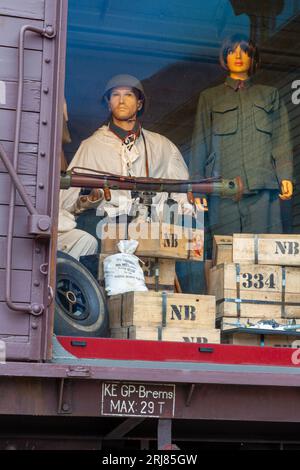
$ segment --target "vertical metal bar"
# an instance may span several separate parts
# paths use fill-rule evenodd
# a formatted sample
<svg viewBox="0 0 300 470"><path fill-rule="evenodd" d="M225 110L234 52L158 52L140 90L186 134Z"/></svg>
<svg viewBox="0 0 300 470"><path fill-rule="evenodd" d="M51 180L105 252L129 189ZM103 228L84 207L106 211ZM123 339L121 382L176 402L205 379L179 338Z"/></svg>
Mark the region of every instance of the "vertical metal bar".
<svg viewBox="0 0 300 470"><path fill-rule="evenodd" d="M236 302L237 316L239 322L241 315L241 306L240 287L240 264L238 263L237 262L235 266L236 268Z"/></svg>
<svg viewBox="0 0 300 470"><path fill-rule="evenodd" d="M50 168L48 184L48 200L47 198L48 209L52 222L52 235L47 251L47 255L49 259L49 269L48 282L54 291L56 283L56 262L57 240L59 189L60 161L58 157L61 151L64 93L65 71L66 43L68 8L68 0L46 0L45 5L45 18L46 24L52 24L58 33L55 42L50 50L50 45L46 43L44 50L48 56L49 52L52 58L51 75L48 71L50 66L43 70L42 83L45 87L45 92L48 87L51 93L45 95L46 99L42 99L41 104L41 113L49 114L51 117L51 128L47 133L45 128L41 128L39 146L40 154L46 153L46 162L39 161L38 168L38 174L48 168ZM44 345L43 343L44 358L50 359L52 356L52 340L54 316L54 304L48 309L47 316L43 317L45 332L43 337Z"/></svg>
<svg viewBox="0 0 300 470"><path fill-rule="evenodd" d="M281 316L282 318L286 318L285 300L286 286L286 270L285 266L282 266L281 269L282 273L281 286L282 291L281 294Z"/></svg>
<svg viewBox="0 0 300 470"><path fill-rule="evenodd" d="M150 441L146 439L141 439L140 444L140 450L150 450Z"/></svg>
<svg viewBox="0 0 300 470"><path fill-rule="evenodd" d="M157 444L158 450L163 450L166 448L171 446L172 442L172 420L170 419L159 419L158 421L157 438Z"/></svg>
<svg viewBox="0 0 300 470"><path fill-rule="evenodd" d="M24 81L24 49L25 35L26 31L31 31L41 35L50 39L55 36L55 32L53 28L49 26L45 28L39 28L29 25L25 25L20 29L19 46L18 75L18 89L16 115L16 119L14 139L13 166L15 173L17 173L19 147L21 128ZM14 219L15 197L15 186L12 184L10 196L9 211L7 238L6 274L6 282L5 299L8 306L11 310L30 313L34 315L40 315L43 311L45 306L37 304L19 305L12 302L11 295L12 273L12 245L13 241Z"/></svg>

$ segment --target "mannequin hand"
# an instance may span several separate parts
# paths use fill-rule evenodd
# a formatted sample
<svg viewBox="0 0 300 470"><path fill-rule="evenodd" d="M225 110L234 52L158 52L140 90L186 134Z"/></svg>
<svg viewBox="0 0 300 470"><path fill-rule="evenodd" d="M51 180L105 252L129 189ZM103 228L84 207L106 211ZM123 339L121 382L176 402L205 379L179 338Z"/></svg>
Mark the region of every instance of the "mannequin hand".
<svg viewBox="0 0 300 470"><path fill-rule="evenodd" d="M282 200L290 200L293 194L293 183L289 180L282 180L281 185L281 193L279 194L279 198Z"/></svg>
<svg viewBox="0 0 300 470"><path fill-rule="evenodd" d="M94 190L93 188L88 196L81 196L80 198L82 203L99 201L103 196L103 191L100 189L98 189L94 188Z"/></svg>

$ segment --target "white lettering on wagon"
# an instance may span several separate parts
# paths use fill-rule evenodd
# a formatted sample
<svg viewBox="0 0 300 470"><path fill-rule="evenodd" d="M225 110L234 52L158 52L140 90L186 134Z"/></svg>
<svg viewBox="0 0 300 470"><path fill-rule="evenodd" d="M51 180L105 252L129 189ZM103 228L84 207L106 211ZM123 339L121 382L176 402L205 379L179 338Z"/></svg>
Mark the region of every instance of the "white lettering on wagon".
<svg viewBox="0 0 300 470"><path fill-rule="evenodd" d="M175 384L150 384L132 383L110 382L102 382L101 415L125 416L164 417L173 417L175 412Z"/></svg>
<svg viewBox="0 0 300 470"><path fill-rule="evenodd" d="M1 104L5 105L6 103L6 83L4 81L0 81L0 106Z"/></svg>

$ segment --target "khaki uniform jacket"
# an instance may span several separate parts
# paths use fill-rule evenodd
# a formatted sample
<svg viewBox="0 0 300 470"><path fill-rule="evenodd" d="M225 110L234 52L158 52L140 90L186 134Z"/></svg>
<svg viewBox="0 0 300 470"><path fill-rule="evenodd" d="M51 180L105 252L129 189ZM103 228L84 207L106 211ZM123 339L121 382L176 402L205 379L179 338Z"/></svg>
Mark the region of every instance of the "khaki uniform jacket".
<svg viewBox="0 0 300 470"><path fill-rule="evenodd" d="M109 130L108 126L104 125L100 128L89 138L82 142L68 169L76 166L113 173L119 175L146 176L146 149L147 151L150 177L160 178L189 179L188 169L181 154L175 145L164 136L143 129L144 139L140 134L130 151L115 134ZM78 213L77 206L80 188L71 188L60 192L60 203L59 232L68 231L76 226L74 214ZM112 198L110 202L102 200L97 209L97 215L104 215L104 211L111 217L123 214L129 213L132 201L131 192L122 190L111 191ZM158 193L153 199L153 204L157 204L158 213L162 211L163 203L167 198L167 193ZM185 194L171 194L181 205L189 203Z"/></svg>
<svg viewBox="0 0 300 470"><path fill-rule="evenodd" d="M246 80L242 89L237 89L238 81L228 77L224 84L208 89L201 93L199 101L192 142L192 151L190 173L192 177L201 176L209 177L214 176L221 176L225 178L232 178L240 175L245 185L245 193L262 189L278 189L280 181L284 179L292 179L292 151L287 110L281 100L277 89L269 86L251 84L251 79Z"/></svg>

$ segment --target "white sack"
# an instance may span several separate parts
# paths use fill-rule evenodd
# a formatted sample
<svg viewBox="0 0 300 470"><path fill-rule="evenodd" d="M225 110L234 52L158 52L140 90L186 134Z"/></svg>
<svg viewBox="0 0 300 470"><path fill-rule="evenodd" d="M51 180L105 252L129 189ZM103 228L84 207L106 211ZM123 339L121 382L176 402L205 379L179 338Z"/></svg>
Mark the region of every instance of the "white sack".
<svg viewBox="0 0 300 470"><path fill-rule="evenodd" d="M121 252L107 257L104 261L104 266L105 288L108 296L110 296L132 291L146 291L148 290L145 284L145 280L143 271L139 263L139 258L133 254L137 247L139 241L133 240L123 240L118 243L118 247Z"/></svg>

